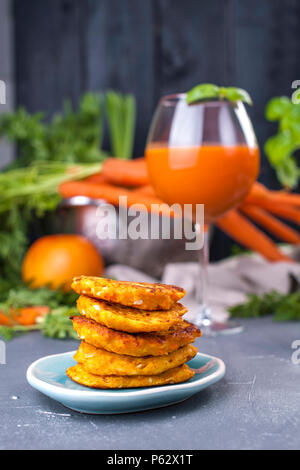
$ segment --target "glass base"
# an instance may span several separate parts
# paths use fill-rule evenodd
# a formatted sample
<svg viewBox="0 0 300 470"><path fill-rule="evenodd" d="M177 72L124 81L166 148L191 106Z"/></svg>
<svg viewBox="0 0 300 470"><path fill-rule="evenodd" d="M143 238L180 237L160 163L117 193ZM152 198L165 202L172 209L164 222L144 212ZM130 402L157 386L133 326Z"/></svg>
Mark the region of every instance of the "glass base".
<svg viewBox="0 0 300 470"><path fill-rule="evenodd" d="M230 319L224 322L217 322L212 319L210 313L210 309L206 307L207 308L200 307L200 313L196 319L193 323L200 328L203 336L213 336L229 334L234 334L241 333L245 328L237 322Z"/></svg>
<svg viewBox="0 0 300 470"><path fill-rule="evenodd" d="M212 321L207 325L206 326L204 322L202 325L198 325L202 332L203 336L210 336L225 335L241 333L244 329L244 327L237 322L235 321L229 320L225 322L216 322Z"/></svg>

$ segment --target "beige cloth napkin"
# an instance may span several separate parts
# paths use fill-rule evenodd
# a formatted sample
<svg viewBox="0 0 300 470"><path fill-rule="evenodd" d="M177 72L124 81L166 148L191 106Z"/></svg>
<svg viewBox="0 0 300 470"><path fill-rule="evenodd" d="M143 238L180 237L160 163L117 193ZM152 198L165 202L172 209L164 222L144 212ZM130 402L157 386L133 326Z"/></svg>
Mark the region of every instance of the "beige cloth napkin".
<svg viewBox="0 0 300 470"><path fill-rule="evenodd" d="M300 263L289 263L285 262L271 263L266 261L258 255L241 255L210 264L208 268L209 283L208 292L208 300L214 319L222 322L228 315L226 308L245 301L247 293L256 293L261 294L272 290L276 290L283 293L287 293L289 288L289 273L293 273L298 276L300 275ZM199 267L197 263L191 262L188 263L175 263L167 264L163 273L162 279L158 280L142 272L127 266L115 264L106 268L106 277L113 277L119 280L146 282L159 282L181 286L188 292L182 302L190 309L185 318L192 320L196 315L197 303L195 294L199 277Z"/></svg>

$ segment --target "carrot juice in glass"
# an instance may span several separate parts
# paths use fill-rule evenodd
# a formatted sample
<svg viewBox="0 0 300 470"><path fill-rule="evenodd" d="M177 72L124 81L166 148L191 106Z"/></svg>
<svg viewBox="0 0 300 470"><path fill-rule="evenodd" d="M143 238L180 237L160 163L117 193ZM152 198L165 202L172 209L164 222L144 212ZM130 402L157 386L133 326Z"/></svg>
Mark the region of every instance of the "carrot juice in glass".
<svg viewBox="0 0 300 470"><path fill-rule="evenodd" d="M220 332L236 332L242 329L233 322L216 323L212 320L211 313L206 299L207 283L208 241L207 242L209 225L225 213L239 204L247 195L258 174L259 168L259 151L252 125L242 102L233 102L222 100L203 101L187 105L185 94L167 96L161 99L154 116L147 142L145 153L150 180L158 196L167 204L204 204L204 217L206 226L203 249L200 254L199 297L199 307L195 322L208 334L216 334Z"/></svg>

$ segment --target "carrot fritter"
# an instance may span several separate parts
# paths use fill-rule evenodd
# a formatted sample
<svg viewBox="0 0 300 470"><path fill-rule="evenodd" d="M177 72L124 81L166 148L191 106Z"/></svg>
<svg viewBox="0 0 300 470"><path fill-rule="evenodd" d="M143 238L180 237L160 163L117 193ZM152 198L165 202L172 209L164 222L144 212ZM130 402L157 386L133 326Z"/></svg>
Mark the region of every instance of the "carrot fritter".
<svg viewBox="0 0 300 470"><path fill-rule="evenodd" d="M67 369L66 373L73 381L91 388L110 389L118 389L131 388L155 386L185 382L194 376L195 373L185 364L167 371L159 375L141 376L124 376L106 375L102 376L89 373L82 364L78 364Z"/></svg>
<svg viewBox="0 0 300 470"><path fill-rule="evenodd" d="M197 347L190 345L185 346L167 355L161 356L157 356L135 357L126 355L122 355L107 351L90 345L84 341L82 341L79 348L74 357L77 362L83 364L87 372L97 375L110 375L125 376L148 375L157 375L162 373L169 369L177 367L192 359L197 354Z"/></svg>
<svg viewBox="0 0 300 470"><path fill-rule="evenodd" d="M180 321L181 316L188 311L183 305L176 303L171 310L147 311L139 310L131 307L127 307L92 298L82 294L77 301L77 306L80 313L86 317L94 320L99 323L116 330L133 333L142 332L165 331Z"/></svg>
<svg viewBox="0 0 300 470"><path fill-rule="evenodd" d="M184 289L176 286L160 284L158 283L153 284L124 281L120 281L98 277L86 276L80 276L73 279L72 287L75 292L79 294L84 294L91 297L122 305L144 310L168 310L179 300L185 295Z"/></svg>
<svg viewBox="0 0 300 470"><path fill-rule="evenodd" d="M73 326L79 337L88 343L96 347L120 354L139 357L151 355L152 356L159 356L171 353L183 346L193 342L197 337L201 336L200 330L195 326L183 320L166 332L146 333L137 333L133 334L117 331L109 328L83 316L72 316Z"/></svg>

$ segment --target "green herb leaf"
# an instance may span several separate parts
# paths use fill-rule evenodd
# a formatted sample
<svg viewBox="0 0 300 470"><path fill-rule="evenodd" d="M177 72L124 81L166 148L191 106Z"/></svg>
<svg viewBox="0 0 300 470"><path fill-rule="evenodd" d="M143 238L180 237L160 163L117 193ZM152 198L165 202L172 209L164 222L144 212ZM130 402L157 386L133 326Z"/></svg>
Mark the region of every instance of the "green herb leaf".
<svg viewBox="0 0 300 470"><path fill-rule="evenodd" d="M214 98L219 99L226 99L233 102L242 101L252 105L252 101L250 95L244 90L240 88L232 87L219 87L213 84L206 84L208 83L198 85L191 89L186 95L186 100L188 104L192 104L205 99L210 99Z"/></svg>
<svg viewBox="0 0 300 470"><path fill-rule="evenodd" d="M39 329L39 325L25 326L20 325L12 326L2 326L1 324L0 329L0 335L4 340L9 341L20 334Z"/></svg>
<svg viewBox="0 0 300 470"><path fill-rule="evenodd" d="M128 159L132 157L132 152L134 139L136 112L136 104L133 95L123 95L109 90L106 94L106 103L109 126L111 145L113 156L123 159Z"/></svg>
<svg viewBox="0 0 300 470"><path fill-rule="evenodd" d="M43 335L49 337L61 339L70 338L78 339L78 336L73 327L72 321L70 320L70 316L78 314L76 307L61 306L53 310L45 316L44 321L40 324L40 328Z"/></svg>
<svg viewBox="0 0 300 470"><path fill-rule="evenodd" d="M294 148L294 143L290 133L286 131L286 133L283 132L269 138L265 144L264 150L269 156L269 160L271 164L275 167L279 167L291 154Z"/></svg>
<svg viewBox="0 0 300 470"><path fill-rule="evenodd" d="M61 290L54 290L47 287L33 289L21 282L15 286L14 285L7 291L0 296L1 301L0 310L4 310L7 312L10 308L19 309L25 307L47 305L50 309L54 309L61 306L61 305L73 307L78 296L75 292L65 292ZM0 279L0 288L2 283Z"/></svg>
<svg viewBox="0 0 300 470"><path fill-rule="evenodd" d="M275 121L278 120L284 116L291 107L291 102L288 97L282 96L284 97L276 97L271 99L268 103L266 107L265 114L267 119L271 121Z"/></svg>
<svg viewBox="0 0 300 470"><path fill-rule="evenodd" d="M201 84L196 86L186 93L186 100L188 104L192 104L198 101L205 99L214 98L218 98L220 93L220 88L217 86L213 84L209 84L205 83L206 84Z"/></svg>
<svg viewBox="0 0 300 470"><path fill-rule="evenodd" d="M33 162L50 161L76 163L101 162L107 155L101 150L103 131L103 101L101 95L97 93L86 93L81 97L77 111L73 109L70 101L65 101L63 113L56 114L50 122L45 123L43 113L29 114L23 107L12 113L7 113L0 116L0 136L14 142L18 149L18 158L9 168L25 167Z"/></svg>
<svg viewBox="0 0 300 470"><path fill-rule="evenodd" d="M233 317L248 318L256 318L268 315L274 315L274 321L300 321L300 291L297 291L291 294L284 294L274 291L261 295L253 294L248 295L248 299L245 303L236 305L227 309Z"/></svg>
<svg viewBox="0 0 300 470"><path fill-rule="evenodd" d="M1 324L0 329L0 335L4 340L9 341L15 336L18 334L16 333L18 332L14 331L13 327L6 326L2 326Z"/></svg>
<svg viewBox="0 0 300 470"><path fill-rule="evenodd" d="M279 181L281 181L283 185L284 186L288 188L293 188L297 186L300 175L300 169L298 168L296 160L292 156L288 156L276 169L276 173Z"/></svg>
<svg viewBox="0 0 300 470"><path fill-rule="evenodd" d="M221 98L222 96L230 101L236 102L239 101L246 102L247 104L252 105L252 100L248 92L240 88L230 87L226 87L228 88L220 88L220 94Z"/></svg>
<svg viewBox="0 0 300 470"><path fill-rule="evenodd" d="M12 326L0 326L0 334L4 339L9 340L21 333L28 332L34 330L40 330L44 336L56 338L79 338L74 329L71 321L69 317L78 314L77 308L75 307L78 296L75 292L64 292L60 290L53 290L47 287L39 288L34 290L20 281L17 285L8 286L0 277L0 310L6 314L11 319L10 311L26 307L44 305L50 307L50 312L39 319L39 323L31 326L14 325ZM6 292L3 289L8 288Z"/></svg>
<svg viewBox="0 0 300 470"><path fill-rule="evenodd" d="M300 147L300 105L292 103L287 97L277 97L270 100L266 107L266 118L272 121L278 121L278 131L276 135L270 137L265 143L264 150L271 164L275 170L278 178L282 185L289 188L293 188L297 186L300 175L300 170L297 164L294 154Z"/></svg>

